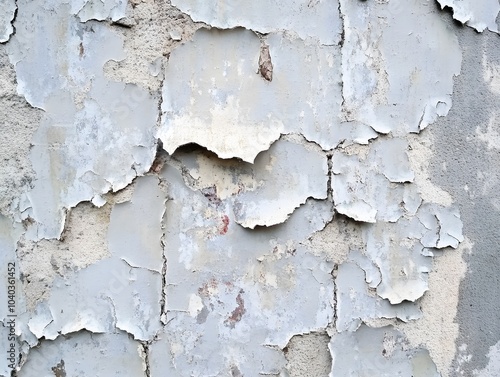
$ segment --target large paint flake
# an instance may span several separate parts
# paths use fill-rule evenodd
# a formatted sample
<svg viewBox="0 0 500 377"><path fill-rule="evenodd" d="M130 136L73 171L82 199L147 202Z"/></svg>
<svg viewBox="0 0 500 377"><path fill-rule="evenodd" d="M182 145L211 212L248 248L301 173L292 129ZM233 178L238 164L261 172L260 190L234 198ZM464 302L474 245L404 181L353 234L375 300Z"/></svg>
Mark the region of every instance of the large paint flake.
<svg viewBox="0 0 500 377"><path fill-rule="evenodd" d="M364 155L353 153L339 149L334 152L332 158L332 169L333 175L331 185L333 192L333 198L337 211L355 220L372 223L378 220L394 222L405 214L414 214L421 202L415 185L405 184L413 181L414 175L410 168L408 158L406 154L407 142L401 139L387 139L383 138L371 144L368 153Z"/></svg>
<svg viewBox="0 0 500 377"><path fill-rule="evenodd" d="M257 226L271 226L284 222L295 209L306 202L307 198L326 199L327 195L328 171L326 155L312 143L302 144L303 140L297 140L279 139L266 151L260 153L252 164L234 160L221 160L211 153L198 150L188 152L180 151L174 154L174 158L179 160L185 167L187 174L186 184L203 191L207 195L212 195L214 201L228 198L232 199L235 218L236 222L245 227L253 229Z"/></svg>
<svg viewBox="0 0 500 377"><path fill-rule="evenodd" d="M259 4L242 0L175 0L171 3L196 20L204 22L214 27L228 29L240 26L262 33L286 31L296 33L300 38L305 39L309 37L319 40L322 44L329 45L339 44L341 29L341 19L339 13L339 5L337 0L288 0L264 1Z"/></svg>
<svg viewBox="0 0 500 377"><path fill-rule="evenodd" d="M266 149L284 133L301 133L306 139L316 142L325 150L333 148L345 140L366 143L377 135L369 127L355 122L341 123L340 111L341 101L340 52L338 46L323 46L291 37L284 34L272 34L262 41L252 32L242 29L229 30L201 29L196 33L194 40L172 52L165 74L165 83L163 88L162 125L158 134L166 151L172 153L180 146L191 143L199 144L214 152L221 158L237 157L248 162L253 162L258 153ZM268 81L258 73L261 43L268 45L273 67L272 81Z"/></svg>
<svg viewBox="0 0 500 377"><path fill-rule="evenodd" d="M398 318L406 322L410 320L414 320L421 317L421 313L417 305L413 303L405 302L398 305L392 305L388 300L382 299L374 293L374 289L380 284L382 277L377 267L366 257L358 252L352 252L349 257L349 261L342 263L338 268L337 276L335 281L337 292L337 315L336 328L338 332L347 331L356 331L364 321L379 318Z"/></svg>
<svg viewBox="0 0 500 377"><path fill-rule="evenodd" d="M0 7L0 44L8 41L10 37L14 30L12 26L12 21L13 21L16 9L16 0L3 0Z"/></svg>
<svg viewBox="0 0 500 377"><path fill-rule="evenodd" d="M154 100L147 92L134 85L112 82L105 79L102 70L103 64L109 59L124 59L121 40L104 25L96 22L80 23L77 17L70 12L69 5L56 1L42 4L31 2L19 1L19 13L16 24L16 34L9 45L9 55L16 68L19 93L25 96L30 104L46 110L46 114L32 141L31 157L37 178L33 188L19 204L23 219L30 218L36 222L30 234L33 239L58 238L62 231L66 210L85 200L92 200L99 205L103 204L100 194L121 189L131 182L134 177L149 170L156 151L153 130L157 117L157 108Z"/></svg>
<svg viewBox="0 0 500 377"><path fill-rule="evenodd" d="M343 111L347 119L360 121L369 125L379 132L400 135L406 132L417 132L434 122L437 117L446 115L451 107L451 97L453 85L453 76L460 74L461 54L457 39L454 34L440 19L433 7L433 0L411 0L404 3L397 1L361 1L341 0L341 10L344 16L345 38L342 50L343 104Z"/></svg>
<svg viewBox="0 0 500 377"><path fill-rule="evenodd" d="M457 20L464 24L466 24L480 32L484 31L487 27L490 31L498 32L498 26L496 22L496 19L500 11L500 5L498 1L499 0L437 0L442 8L449 7L453 9L453 17Z"/></svg>
<svg viewBox="0 0 500 377"><path fill-rule="evenodd" d="M87 332L81 332L60 337L54 341L43 340L40 346L32 350L27 361L18 374L19 377L27 377L54 376L58 377L83 376L108 377L114 376L131 377L145 376L145 370L142 358L142 348L141 344L132 340L126 333L94 334Z"/></svg>
<svg viewBox="0 0 500 377"><path fill-rule="evenodd" d="M147 176L140 178L132 201L116 205L112 213L108 236L111 256L85 268L55 279L48 300L40 302L28 323L30 331L38 338L55 339L61 334L67 334L85 329L98 333L114 332L117 328L126 331L141 340L151 340L160 328L162 278L162 253L160 245L161 231L161 219L164 209L165 197L158 188L159 181L156 177ZM134 231L128 232L123 224L124 219L130 224L135 223ZM117 226L127 233L126 237L117 235ZM141 219L146 213L151 217L147 220Z"/></svg>
<svg viewBox="0 0 500 377"><path fill-rule="evenodd" d="M367 376L390 377L398 376L407 377L441 377L431 359L427 350L420 348L412 348L402 333L390 327L375 329L362 325L355 333L347 332L333 336L329 346L332 354L332 370L329 377L346 376Z"/></svg>

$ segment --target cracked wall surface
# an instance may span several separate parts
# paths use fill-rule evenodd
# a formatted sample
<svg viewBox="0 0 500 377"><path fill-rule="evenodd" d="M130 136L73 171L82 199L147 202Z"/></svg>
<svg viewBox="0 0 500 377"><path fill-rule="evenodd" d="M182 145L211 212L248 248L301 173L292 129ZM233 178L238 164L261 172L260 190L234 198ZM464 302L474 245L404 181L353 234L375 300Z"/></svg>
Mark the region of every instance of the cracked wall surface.
<svg viewBox="0 0 500 377"><path fill-rule="evenodd" d="M498 233L500 225L499 173L500 55L497 17L500 11L498 0L337 0L249 1L62 0L4 0L0 5L0 157L0 344L0 376L146 376L273 376L500 377L500 299Z"/></svg>

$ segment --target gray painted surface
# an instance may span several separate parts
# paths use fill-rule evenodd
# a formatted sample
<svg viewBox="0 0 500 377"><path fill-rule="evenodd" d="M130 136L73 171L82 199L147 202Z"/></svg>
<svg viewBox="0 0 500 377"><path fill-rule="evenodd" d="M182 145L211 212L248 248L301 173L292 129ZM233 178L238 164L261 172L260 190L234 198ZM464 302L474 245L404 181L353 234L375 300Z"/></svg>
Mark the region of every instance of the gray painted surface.
<svg viewBox="0 0 500 377"><path fill-rule="evenodd" d="M431 178L437 185L450 192L460 208L465 232L473 244L472 251L464 256L468 266L467 273L460 285L460 300L456 319L460 325L460 333L456 347L468 346L457 353L453 367L455 375L471 376L474 370L481 370L487 365L489 349L500 340L500 275L498 271L500 258L500 148L499 139L500 92L495 92L493 76L498 78L498 71L493 70L500 65L500 37L490 32L480 34L469 28L454 24L463 53L462 73L455 80L452 109L446 118L441 118L431 130L435 141ZM449 17L443 14L444 22L452 23ZM482 141L480 135L490 132Z"/></svg>

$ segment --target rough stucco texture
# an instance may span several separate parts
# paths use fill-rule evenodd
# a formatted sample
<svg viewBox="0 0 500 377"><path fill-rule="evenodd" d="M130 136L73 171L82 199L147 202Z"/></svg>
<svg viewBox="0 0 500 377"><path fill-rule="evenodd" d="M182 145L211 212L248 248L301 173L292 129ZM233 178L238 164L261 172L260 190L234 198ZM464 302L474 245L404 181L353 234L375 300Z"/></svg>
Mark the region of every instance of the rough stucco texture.
<svg viewBox="0 0 500 377"><path fill-rule="evenodd" d="M57 376L232 377L269 376L492 377L500 375L499 269L498 228L500 224L498 153L500 146L500 54L497 19L500 9L499 0L332 0L250 1L234 0L127 0L3 0L0 5L0 262L0 377Z"/></svg>

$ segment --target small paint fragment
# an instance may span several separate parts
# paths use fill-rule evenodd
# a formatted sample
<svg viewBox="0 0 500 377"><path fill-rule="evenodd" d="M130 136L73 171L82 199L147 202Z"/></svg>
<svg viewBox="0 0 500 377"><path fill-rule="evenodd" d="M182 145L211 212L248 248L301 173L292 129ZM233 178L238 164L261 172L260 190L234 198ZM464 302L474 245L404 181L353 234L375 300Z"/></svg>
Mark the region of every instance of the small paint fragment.
<svg viewBox="0 0 500 377"><path fill-rule="evenodd" d="M262 45L261 47L259 59L259 71L262 77L268 81L272 82L273 72L273 65L271 60L271 56L269 50L269 46L267 45Z"/></svg>

